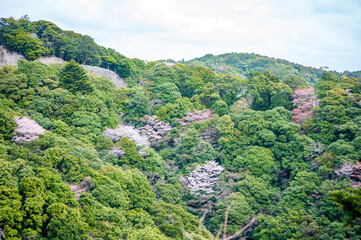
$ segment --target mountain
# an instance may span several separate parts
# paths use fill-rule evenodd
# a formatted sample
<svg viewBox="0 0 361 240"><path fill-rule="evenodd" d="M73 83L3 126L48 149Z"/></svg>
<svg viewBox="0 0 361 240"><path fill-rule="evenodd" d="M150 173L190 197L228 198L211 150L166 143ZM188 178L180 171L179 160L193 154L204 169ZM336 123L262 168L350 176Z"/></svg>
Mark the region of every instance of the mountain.
<svg viewBox="0 0 361 240"><path fill-rule="evenodd" d="M299 65L252 54L226 54L218 56L209 55L194 61L178 63L170 60L150 62L127 58L114 50L99 46L90 37L60 29L53 23L46 21L31 21L25 17L20 19L2 18L0 24L0 63L4 63L0 69L0 239L127 239L131 240L242 239L347 239L358 240L361 236L360 220L361 212L361 84L357 77L361 72L341 73L305 68ZM128 84L111 80L114 75ZM213 69L202 65L208 63Z"/></svg>
<svg viewBox="0 0 361 240"><path fill-rule="evenodd" d="M252 53L224 53L226 54L216 55L208 54L202 57L193 59L189 61L183 62L186 64L195 64L205 66L210 68L217 73L224 73L244 79L250 76L254 72L263 72L267 70L273 75L278 76L282 80L287 77L298 76L313 84L320 78L323 72L327 70L327 67L319 68L308 67L295 63L290 62L286 60L273 58ZM347 72L341 73L334 71L331 72L338 76L344 75L348 77L355 77L361 80L360 72Z"/></svg>

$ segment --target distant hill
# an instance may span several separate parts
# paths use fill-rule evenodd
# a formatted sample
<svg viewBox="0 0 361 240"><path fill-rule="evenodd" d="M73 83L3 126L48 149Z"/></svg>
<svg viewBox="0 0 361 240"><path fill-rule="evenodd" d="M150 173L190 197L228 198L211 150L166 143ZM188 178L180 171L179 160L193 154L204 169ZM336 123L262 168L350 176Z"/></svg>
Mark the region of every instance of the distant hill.
<svg viewBox="0 0 361 240"><path fill-rule="evenodd" d="M202 57L193 59L182 63L187 64L193 64L202 65L210 68L217 73L224 73L240 77L244 79L250 76L252 72L263 72L267 70L273 75L277 76L283 79L288 76L294 76L294 75L302 77L310 83L314 83L321 77L322 73L328 69L324 68L318 68L308 67L281 59L277 59L252 53L224 53L226 54L216 55L208 54ZM346 72L342 73L331 71L338 76L344 75L348 77L355 77L361 80L361 72Z"/></svg>

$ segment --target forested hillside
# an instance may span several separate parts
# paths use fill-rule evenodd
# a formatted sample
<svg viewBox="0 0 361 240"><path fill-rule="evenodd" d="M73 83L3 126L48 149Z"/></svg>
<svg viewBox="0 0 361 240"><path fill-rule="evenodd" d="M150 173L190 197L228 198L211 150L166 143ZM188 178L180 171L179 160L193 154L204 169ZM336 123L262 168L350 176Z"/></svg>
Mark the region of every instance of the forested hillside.
<svg viewBox="0 0 361 240"><path fill-rule="evenodd" d="M361 189L361 84L357 78L325 71L316 72L308 80L296 73L282 77L271 70L254 72L245 66L244 71L250 71L242 77L234 72L219 72L197 64L165 64L160 61L147 63L138 59L129 59L113 50L98 46L90 37L59 29L55 24L45 21L30 22L26 17L18 20L2 18L0 26L0 41L8 48L22 53L30 60L53 54L64 59L67 63L46 65L37 61L19 61L17 66L2 66L0 73L0 239L120 239L143 240L174 239L252 239L256 240L277 239L361 239ZM111 69L127 79L129 85L118 89L108 78L88 73L78 63L87 63ZM107 65L108 56L115 59L114 65ZM93 47L83 51L87 46L86 38Z"/></svg>
<svg viewBox="0 0 361 240"><path fill-rule="evenodd" d="M297 78L301 81L313 84L319 79L324 71L329 69L325 66L320 68L306 67L296 63L293 63L283 59L277 59L252 53L225 53L227 54L216 55L208 54L202 57L185 62L187 64L196 64L208 67L218 73L224 73L240 77L243 79L249 77L254 72L262 72L267 70L273 75L278 76L284 83L288 84L293 78ZM361 79L360 72L352 72L346 71L342 73L333 71L334 74L338 76L350 77L354 77L360 80Z"/></svg>

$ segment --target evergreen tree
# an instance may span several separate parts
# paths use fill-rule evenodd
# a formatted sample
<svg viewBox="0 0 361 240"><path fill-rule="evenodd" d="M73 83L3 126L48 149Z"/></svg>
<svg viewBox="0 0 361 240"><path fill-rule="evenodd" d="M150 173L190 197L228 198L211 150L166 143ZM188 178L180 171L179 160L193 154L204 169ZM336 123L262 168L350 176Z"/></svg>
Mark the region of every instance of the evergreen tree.
<svg viewBox="0 0 361 240"><path fill-rule="evenodd" d="M85 70L74 61L72 59L71 61L67 63L61 71L60 74L60 83L63 88L65 88L74 93L76 92L87 93L91 92L93 89L93 87L90 82Z"/></svg>

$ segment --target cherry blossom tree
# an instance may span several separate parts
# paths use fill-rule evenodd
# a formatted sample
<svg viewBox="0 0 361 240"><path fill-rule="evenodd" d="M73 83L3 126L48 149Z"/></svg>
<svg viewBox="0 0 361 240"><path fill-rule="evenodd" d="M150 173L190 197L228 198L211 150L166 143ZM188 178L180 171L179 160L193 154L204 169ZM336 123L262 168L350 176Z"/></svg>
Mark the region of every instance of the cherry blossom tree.
<svg viewBox="0 0 361 240"><path fill-rule="evenodd" d="M163 137L167 135L167 134L172 128L170 124L158 120L156 115L152 116L146 116L147 120L146 125L143 127L139 128L140 133L142 136L146 136L148 137L150 142L153 146L157 144Z"/></svg>
<svg viewBox="0 0 361 240"><path fill-rule="evenodd" d="M183 119L183 121L180 120L181 127L182 126L186 126L190 123L193 122L197 122L205 120L210 120L214 115L214 114L211 109L207 109L202 111L196 110L193 112L187 112L187 114Z"/></svg>
<svg viewBox="0 0 361 240"><path fill-rule="evenodd" d="M361 162L357 161L356 160L355 164L349 163L345 163L339 168L334 171L337 175L347 177L350 181L353 188L357 188L361 187Z"/></svg>
<svg viewBox="0 0 361 240"><path fill-rule="evenodd" d="M125 153L125 151L121 149L116 148L118 147L115 147L111 148L108 152L108 153L113 155L114 157L119 158L123 157Z"/></svg>
<svg viewBox="0 0 361 240"><path fill-rule="evenodd" d="M188 187L192 195L194 195L203 196L214 192L213 188L215 185L219 175L224 169L223 167L218 165L215 161L209 161L205 164L197 167L191 172L189 176L185 178L183 175L180 179L180 182L184 185Z"/></svg>
<svg viewBox="0 0 361 240"><path fill-rule="evenodd" d="M122 137L126 137L128 138L135 143L136 143L137 147L148 148L150 144L147 136L143 135L141 135L139 131L132 126L124 125L120 125L113 129L107 128L106 129L103 133L104 136L111 139L114 142L118 142Z"/></svg>
<svg viewBox="0 0 361 240"><path fill-rule="evenodd" d="M294 90L294 94L292 96L293 101L292 99L293 106L297 107L293 111L292 109L293 116L292 121L297 124L301 125L304 120L308 117L311 116L311 109L319 104L319 99L317 99L316 95L313 88L309 88L307 89L296 89Z"/></svg>
<svg viewBox="0 0 361 240"><path fill-rule="evenodd" d="M353 171L353 165L350 163L344 163L341 167L341 168L335 170L335 173L340 176L345 176L350 177L352 175Z"/></svg>
<svg viewBox="0 0 361 240"><path fill-rule="evenodd" d="M45 133L45 129L39 125L36 121L25 116L25 117L21 118L15 115L14 119L17 125L17 128L13 131L14 136L12 140L17 143L19 144L23 144L28 142L39 137L40 134L44 134Z"/></svg>

